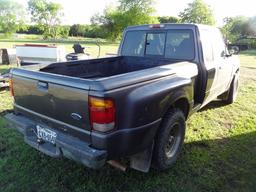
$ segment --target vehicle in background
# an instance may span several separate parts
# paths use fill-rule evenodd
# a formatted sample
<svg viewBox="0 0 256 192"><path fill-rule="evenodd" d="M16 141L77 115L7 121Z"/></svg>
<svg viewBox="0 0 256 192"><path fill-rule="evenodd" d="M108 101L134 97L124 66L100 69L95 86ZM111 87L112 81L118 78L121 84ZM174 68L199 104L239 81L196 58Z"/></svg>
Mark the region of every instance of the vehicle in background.
<svg viewBox="0 0 256 192"><path fill-rule="evenodd" d="M66 157L77 161L91 168L100 168L107 162L116 167L123 167L116 160L123 157L130 158L130 167L141 171L148 172L151 165L159 170L165 170L171 167L178 157L181 151L186 129L186 120L194 113L218 97L227 104L233 103L236 99L239 79L239 58L228 50L221 33L218 29L210 26L190 24L158 24L129 27L124 31L123 38L119 47L118 56L114 57L57 63L52 64L37 71L32 71L21 69L12 69L11 74L11 83L10 90L14 98L14 112L5 116L24 136L25 142L36 149L50 156L57 158Z"/></svg>

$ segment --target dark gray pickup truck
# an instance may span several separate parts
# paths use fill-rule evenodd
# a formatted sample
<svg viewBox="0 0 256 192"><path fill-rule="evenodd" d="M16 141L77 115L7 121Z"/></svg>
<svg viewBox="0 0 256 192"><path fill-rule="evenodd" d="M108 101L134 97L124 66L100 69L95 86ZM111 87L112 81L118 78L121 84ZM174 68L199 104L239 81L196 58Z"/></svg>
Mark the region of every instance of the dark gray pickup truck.
<svg viewBox="0 0 256 192"><path fill-rule="evenodd" d="M148 25L129 27L124 31L123 37L116 57L76 61L50 64L39 71L32 71L21 69L11 69L11 92L14 98L14 112L5 117L24 135L24 139L29 145L46 154L56 158L66 157L77 161L91 168L99 168L108 162L115 166L124 167L116 161L124 157L129 158L131 167L141 171L147 172L151 165L159 170L164 170L170 167L176 160L181 150L185 134L186 120L189 116L217 97L227 104L231 103L235 100L238 86L239 66L239 59L228 50L219 30L209 26L189 24L163 24L159 25Z"/></svg>

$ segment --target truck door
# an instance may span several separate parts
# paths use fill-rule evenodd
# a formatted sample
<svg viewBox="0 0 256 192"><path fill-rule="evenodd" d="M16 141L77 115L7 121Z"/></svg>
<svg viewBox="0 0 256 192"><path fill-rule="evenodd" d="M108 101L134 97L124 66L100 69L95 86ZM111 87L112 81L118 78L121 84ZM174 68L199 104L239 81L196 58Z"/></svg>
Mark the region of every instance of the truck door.
<svg viewBox="0 0 256 192"><path fill-rule="evenodd" d="M231 77L233 66L231 60L232 62L232 58L227 56L228 55L228 51L222 35L220 31L217 28L215 31L214 29L214 34L215 38L214 39L215 43L214 48L214 60L215 64L218 69L218 81L217 79L218 84L218 88L217 92L220 93L217 95L219 95L226 91L228 88L231 81Z"/></svg>
<svg viewBox="0 0 256 192"><path fill-rule="evenodd" d="M200 37L202 48L204 64L206 70L207 76L207 80L205 94L204 100L202 105L205 105L210 101L217 97L219 93L220 88L220 84L218 82L219 69L216 62L215 63L214 54L214 49L215 43L213 39L212 38L212 31L209 29L201 29L200 32Z"/></svg>

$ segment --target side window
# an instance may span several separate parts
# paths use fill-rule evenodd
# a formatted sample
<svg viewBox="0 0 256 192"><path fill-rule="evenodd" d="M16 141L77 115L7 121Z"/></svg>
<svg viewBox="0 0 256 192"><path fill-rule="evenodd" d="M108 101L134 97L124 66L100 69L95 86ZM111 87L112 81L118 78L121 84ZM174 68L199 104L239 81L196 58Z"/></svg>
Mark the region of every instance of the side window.
<svg viewBox="0 0 256 192"><path fill-rule="evenodd" d="M147 34L146 47L146 55L162 55L164 54L165 40L166 34L164 33L149 33Z"/></svg>
<svg viewBox="0 0 256 192"><path fill-rule="evenodd" d="M166 58L175 59L190 60L194 59L195 53L195 45L194 41L193 34L192 30L184 30L180 29L178 30L169 30L167 33L166 45L165 56Z"/></svg>
<svg viewBox="0 0 256 192"><path fill-rule="evenodd" d="M214 57L217 59L219 59L221 56L222 58L224 53L225 55L227 48L226 50L226 45L224 41L224 39L220 31L216 29L215 31L214 29L213 37L214 43L215 41L214 46Z"/></svg>
<svg viewBox="0 0 256 192"><path fill-rule="evenodd" d="M201 30L200 33L200 37L202 45L203 51L203 55L206 67L210 67L212 66L212 62L214 61L213 49L213 45L211 35L211 31L207 30Z"/></svg>

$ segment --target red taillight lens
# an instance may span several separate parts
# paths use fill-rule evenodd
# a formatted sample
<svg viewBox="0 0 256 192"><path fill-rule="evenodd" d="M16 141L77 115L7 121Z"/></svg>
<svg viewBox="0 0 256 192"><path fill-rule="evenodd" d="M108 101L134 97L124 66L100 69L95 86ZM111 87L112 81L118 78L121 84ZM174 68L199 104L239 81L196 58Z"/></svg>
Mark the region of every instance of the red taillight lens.
<svg viewBox="0 0 256 192"><path fill-rule="evenodd" d="M14 94L13 81L11 77L9 80L9 88L11 96L14 96Z"/></svg>
<svg viewBox="0 0 256 192"><path fill-rule="evenodd" d="M102 132L107 132L115 128L115 106L113 101L108 99L99 98L90 96L89 98L89 102L90 120L91 126L93 129L94 130Z"/></svg>

